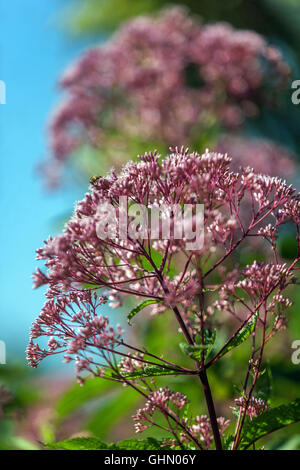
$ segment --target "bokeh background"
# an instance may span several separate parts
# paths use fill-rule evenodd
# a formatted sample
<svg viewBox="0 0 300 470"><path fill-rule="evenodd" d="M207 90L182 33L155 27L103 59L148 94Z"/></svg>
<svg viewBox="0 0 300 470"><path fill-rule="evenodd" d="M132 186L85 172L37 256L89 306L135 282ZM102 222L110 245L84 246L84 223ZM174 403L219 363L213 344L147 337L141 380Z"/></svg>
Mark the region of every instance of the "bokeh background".
<svg viewBox="0 0 300 470"><path fill-rule="evenodd" d="M74 204L85 193L88 177L94 175L94 168L85 165L85 174L81 175L71 166L65 169L63 184L51 192L46 188L39 167L49 152L47 128L50 113L63 96L56 83L66 67L91 45L105 43L121 22L145 13L151 13L170 3L159 0L53 0L49 2L34 0L0 0L0 79L5 81L7 88L7 104L0 106L0 178L0 201L2 217L0 235L1 256L0 273L0 340L5 341L7 350L7 365L0 365L0 449L39 448L38 441L49 441L72 435L75 429L82 433L94 434L104 439L126 437L133 433L128 419L135 405L135 397L129 392L123 396L110 385L90 381L83 389L72 383L72 367L62 366L60 359L43 363L39 372L29 370L24 355L31 323L38 314L43 304L43 289L32 291L31 273L35 270L35 251L49 235L60 231ZM272 44L279 48L292 70L281 105L276 110L261 109L260 117L245 123L243 133L254 137L263 137L285 146L294 156L295 169L289 179L299 187L300 133L300 107L291 103L291 82L300 77L300 6L298 0L228 0L224 3L217 0L193 1L172 1L173 5L183 4L206 22L226 21L237 28L249 29L261 33ZM290 332L281 337L278 353L272 364L274 404L278 404L300 395L300 368L290 362L291 342L300 338L300 293L295 289L293 296L295 303L291 313ZM234 392L230 385L224 385L224 376L229 381L238 374L239 366L235 372L230 367L216 372L212 382L219 389L219 400L230 398ZM300 428L285 433L266 444L274 448L300 448ZM287 231L281 240L283 257L293 255L293 235ZM156 322L148 331L144 332L150 344L157 342ZM242 349L235 359L239 365L246 356ZM281 176L285 169L278 167L275 173ZM103 163L103 167L109 166L109 161Z"/></svg>

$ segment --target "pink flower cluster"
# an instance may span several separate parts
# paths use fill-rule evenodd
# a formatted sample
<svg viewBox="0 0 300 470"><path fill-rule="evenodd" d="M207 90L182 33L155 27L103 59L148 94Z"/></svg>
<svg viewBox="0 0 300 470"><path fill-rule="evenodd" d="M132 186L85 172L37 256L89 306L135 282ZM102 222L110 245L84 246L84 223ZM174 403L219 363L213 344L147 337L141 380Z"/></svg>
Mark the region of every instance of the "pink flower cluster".
<svg viewBox="0 0 300 470"><path fill-rule="evenodd" d="M216 151L221 153L230 155L232 159L232 166L234 170L238 170L241 167L245 167L251 164L257 173L267 174L273 176L279 176L283 178L294 176L293 175L296 169L296 159L294 154L288 149L269 140L260 138L254 138L250 139L245 137L240 137L228 135L220 137L216 147Z"/></svg>
<svg viewBox="0 0 300 470"><path fill-rule="evenodd" d="M146 142L163 142L167 147L171 144L180 145L191 142L207 120L216 119L226 128L237 128L246 117L258 114L258 105L264 100L266 83L270 94L282 86L290 71L278 50L269 46L261 36L253 32L236 30L227 24L201 25L198 20L188 16L184 9L167 9L156 17L141 17L128 22L108 43L89 50L66 72L60 81L61 88L67 92L67 98L54 113L50 125L51 152L54 158L45 168L50 182L55 183L61 165L76 149L87 144L109 153L110 158L116 162L122 153L126 153L130 137Z"/></svg>
<svg viewBox="0 0 300 470"><path fill-rule="evenodd" d="M255 416L258 404L252 400L254 388L260 376L265 345L284 324L285 311L291 304L284 294L286 288L295 283L300 259L300 197L293 188L278 178L257 174L250 167L237 172L231 171L231 159L227 156L207 151L201 155L183 148L175 148L163 159L155 152L140 156L139 162L128 162L118 174L113 171L106 176L96 178L82 201L77 204L74 213L61 235L48 239L42 248L37 250L37 259L45 261L46 274L39 269L34 274L35 287L48 284L47 301L39 317L33 325L27 353L30 362L35 368L45 356L63 353L67 361L75 359L78 373L85 372L131 386L146 399L146 407L138 412L135 419L137 431L143 431L149 423L156 425L153 416L155 410L160 410L166 418L167 427L180 447L186 438L200 448L211 446L213 437L217 449L222 447L220 435L228 423L223 419L216 420L205 371L224 355L242 329L252 325L251 334L257 339L249 360L249 368L243 392L248 399L241 415L242 424L247 412ZM153 304L146 306L153 313L171 311L180 333L187 342L187 356L196 363L193 370L164 358L162 352L153 352L124 341L120 327L113 329L106 318L98 313L106 299L98 294L99 288L117 306L128 296L144 301L149 299ZM98 207L110 203L110 211L118 215L122 212L120 201L125 196L129 204L141 204L150 209L164 206L203 204L204 245L186 251L186 240L175 238L171 231L168 239L152 239L150 231L142 238L111 236L108 226L107 236L99 237L98 226L105 227L110 224ZM195 375L200 378L208 405L210 426L203 416L191 422L180 415L187 400L184 396L166 389L157 389L154 381L157 371L162 374ZM278 252L277 240L280 227L288 222L294 225L297 233L298 249L294 260L284 264ZM228 318L228 312L231 318L232 335L220 350L206 357L206 332ZM253 239L263 245L266 262L255 262L243 268L236 264L237 255ZM49 338L48 347L43 349L35 342L41 335ZM235 447L239 444L241 426L236 435ZM133 221L129 210L126 216L127 223ZM139 304L138 314L142 316L143 304ZM196 222L193 214L189 223Z"/></svg>
<svg viewBox="0 0 300 470"><path fill-rule="evenodd" d="M86 285L92 289L104 288L112 301L119 302L128 295L157 300L160 311L180 303L184 314L189 316L195 305L195 298L201 286L199 269L206 278L215 268L226 267L226 260L247 239L257 238L258 243L267 243L265 249L274 259L267 265L254 264L241 272L233 270L229 282L223 282L222 292L231 292L236 288L243 288L248 294L263 297L275 286L288 284L292 272L290 267L279 263L276 248L277 233L281 225L289 221L299 226L299 215L300 199L291 186L287 186L282 180L254 173L249 167L239 173L230 172L230 159L220 154L206 152L202 155L175 148L170 155L160 163L158 154L146 154L137 162L129 162L118 175L112 172L106 177L97 179L83 200L77 204L74 215L66 226L63 234L46 241L44 247L37 250L37 259L44 260L48 271L46 275L39 270L34 274L35 286L47 283L56 295L65 291L76 292ZM104 202L112 203L118 214L118 201L121 196L127 196L129 203L145 204L145 200L150 208L154 205L193 204L201 202L204 206L204 245L202 249L187 254L184 263L179 255L185 252L185 240L172 238L168 240L150 240L130 239L124 240L98 237L97 224L102 220L97 207ZM175 276L170 274L173 262L181 268ZM159 264L151 259L151 250L156 253ZM244 218L244 204L251 214ZM151 269L145 267L147 261Z"/></svg>
<svg viewBox="0 0 300 470"><path fill-rule="evenodd" d="M209 450L211 447L213 442L213 438L210 420L206 415L195 416L194 423L190 427L191 432L193 435L198 437L200 441L204 443L206 449ZM223 417L216 418L218 423L221 436L223 436L225 431L231 422Z"/></svg>
<svg viewBox="0 0 300 470"><path fill-rule="evenodd" d="M173 405L176 409L177 414L188 402L187 398L182 394L178 392L171 392L168 387L164 387L166 388L161 388L152 392L148 396L148 400L146 403L144 408L137 410L136 414L132 417L135 422L135 429L137 433L142 432L147 429L154 424L153 417L155 411L159 410L163 412L170 412L170 407Z"/></svg>
<svg viewBox="0 0 300 470"><path fill-rule="evenodd" d="M140 433L156 425L154 418L154 413L158 410L163 413L167 421L170 416L175 412L174 416L179 417L188 403L187 397L180 393L171 392L167 386L155 391L150 394L144 408L138 410L134 416L136 433ZM172 448L181 444L193 444L194 440L201 443L207 450L211 448L213 442L213 438L210 420L206 415L197 416L192 420L188 419L184 414L177 424L181 425L185 429L180 432L179 436L175 435L175 439L165 439L164 444ZM230 422L223 417L219 417L217 420L219 426L220 434L223 435ZM164 428L160 424L159 427Z"/></svg>
<svg viewBox="0 0 300 470"><path fill-rule="evenodd" d="M251 420L255 417L257 417L267 409L268 409L269 405L263 400L259 398L251 397L251 399L247 401L248 400L243 397L239 397L241 398L235 400L235 405L243 409L241 410L246 410L246 414L248 415L250 420Z"/></svg>
<svg viewBox="0 0 300 470"><path fill-rule="evenodd" d="M78 376L82 369L96 375L93 368L97 366L97 375L102 375L102 370L99 363L99 356L102 357L105 369L107 362L106 354L115 348L120 342L122 331L118 325L115 331L109 324L108 318L97 314L100 307L107 300L88 290L84 291L75 291L68 294L63 294L54 289L50 289L47 294L49 298L46 302L39 317L33 326L29 345L27 349L27 358L31 366L36 367L42 359L50 355L64 353L65 362L75 360ZM33 340L44 336L49 337L47 349L41 349L39 345L33 343ZM97 362L95 362L94 354L97 358Z"/></svg>

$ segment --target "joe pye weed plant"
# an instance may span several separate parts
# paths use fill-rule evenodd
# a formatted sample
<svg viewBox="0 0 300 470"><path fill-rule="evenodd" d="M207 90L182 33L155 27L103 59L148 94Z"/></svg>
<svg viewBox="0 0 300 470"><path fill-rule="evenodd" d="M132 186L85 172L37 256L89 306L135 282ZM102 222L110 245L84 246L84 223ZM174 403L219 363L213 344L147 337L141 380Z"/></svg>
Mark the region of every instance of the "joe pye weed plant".
<svg viewBox="0 0 300 470"><path fill-rule="evenodd" d="M35 288L47 283L46 302L40 315L33 325L27 353L29 363L35 368L45 357L62 354L66 362L75 361L78 379L83 384L89 375L133 388L145 403L132 417L137 434L152 429L153 438L109 445L92 440L98 449L230 449L253 449L258 438L300 420L300 400L274 408L256 394L257 385L265 370L264 355L266 348L272 349L272 338L287 325L287 310L291 303L287 293L296 282L300 256L300 197L293 188L278 178L255 173L250 167L231 172L229 156L207 151L202 155L177 147L164 159L155 152L140 157L138 162L128 162L117 175L113 170L105 177L92 178L90 190L78 204L62 235L47 240L42 248L37 250L37 259L45 261L46 271L38 269L34 275ZM152 239L149 233L134 237L129 229L135 220L129 209L134 203L146 206L149 211L154 208L202 204L204 208L203 224L204 238L203 245L187 249L187 239L173 237ZM130 325L138 315L145 322L152 322L153 316L165 315L178 326L178 343L184 363L167 356L164 351L147 350L139 337L132 338L129 325L125 333L120 326L113 327L103 312L107 299L117 309L127 297L136 299L137 306L127 314ZM239 391L234 402L222 405L222 410L234 411L229 431L230 420L217 414L220 404L215 402L214 391L209 382L210 369L219 361L230 361L230 351L247 341L249 353ZM161 377L185 376L185 380L198 380L207 408L207 415L193 416L189 407L189 397L176 390L155 384ZM298 247L295 259L284 264L277 250L277 237L281 226L287 223L294 224ZM111 236L111 219L105 219L98 207L106 203L114 207L116 227L120 222L120 197L128 199L127 239ZM260 246L267 260L242 267L237 262L237 255L245 244ZM220 347L218 339L225 325L230 325L231 334ZM54 445L59 448L74 448L73 439ZM88 438L77 438L80 448L90 445ZM43 348L37 339L49 336L48 347ZM198 224L194 212L187 223L194 227ZM107 236L99 237L99 225L107 228ZM161 440L156 439L155 431L158 427L165 437ZM170 210L171 229L174 215Z"/></svg>

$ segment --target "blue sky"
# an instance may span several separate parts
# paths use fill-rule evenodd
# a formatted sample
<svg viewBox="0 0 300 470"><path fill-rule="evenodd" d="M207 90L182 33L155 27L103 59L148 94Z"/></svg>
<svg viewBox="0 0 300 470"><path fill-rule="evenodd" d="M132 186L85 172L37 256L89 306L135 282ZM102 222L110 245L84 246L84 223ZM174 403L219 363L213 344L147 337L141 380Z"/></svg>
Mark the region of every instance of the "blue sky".
<svg viewBox="0 0 300 470"><path fill-rule="evenodd" d="M31 274L35 268L35 249L42 245L42 241L52 233L58 217L70 212L76 199L82 196L80 189L50 194L46 192L36 171L36 167L46 152L46 142L45 127L48 114L60 97L55 85L59 74L78 53L87 45L87 41L70 38L58 25L57 14L67 2L63 0L42 1L38 0L0 0L0 79L5 81L7 89L7 104L0 106L0 208L1 217L0 236L1 257L0 268L0 339L6 342L8 361L17 357L24 361L24 352L28 339L28 333L31 323L38 314L44 301L42 291L32 291Z"/></svg>

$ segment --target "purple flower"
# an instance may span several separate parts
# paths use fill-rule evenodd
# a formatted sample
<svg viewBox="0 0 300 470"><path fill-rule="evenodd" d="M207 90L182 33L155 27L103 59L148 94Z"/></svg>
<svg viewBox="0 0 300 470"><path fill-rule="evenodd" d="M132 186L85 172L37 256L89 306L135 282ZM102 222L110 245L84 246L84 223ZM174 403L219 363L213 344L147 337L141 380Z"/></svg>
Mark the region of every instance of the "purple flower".
<svg viewBox="0 0 300 470"><path fill-rule="evenodd" d="M257 173L267 174L272 176L291 177L296 170L296 158L294 154L286 148L266 139L256 138L248 139L250 138L231 136L223 136L220 139L216 147L216 151L221 153L230 155L232 159L232 165L233 169L238 171L240 167L246 167L251 165Z"/></svg>
<svg viewBox="0 0 300 470"><path fill-rule="evenodd" d="M264 89L267 83L269 92L278 91L286 81L289 69L278 50L269 46L263 37L253 32L236 30L227 24L203 25L195 18L189 17L183 8L164 10L158 17L146 16L135 19L125 24L115 36L105 44L89 50L68 69L60 81L61 86L68 96L54 113L50 123L50 143L52 158L45 166L45 173L50 174L52 185L54 175L75 150L87 144L106 153L115 164L127 153L130 139L141 141L161 142L166 146L188 144L202 131L208 121L216 120L226 129L239 127L246 117L257 115L259 102L266 101ZM54 164L55 171L50 170Z"/></svg>

